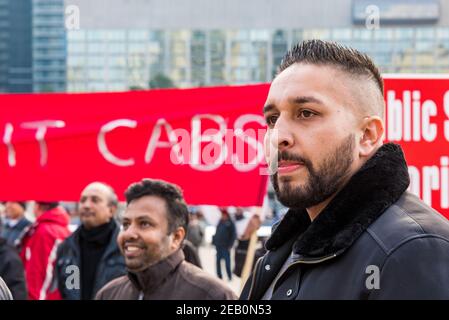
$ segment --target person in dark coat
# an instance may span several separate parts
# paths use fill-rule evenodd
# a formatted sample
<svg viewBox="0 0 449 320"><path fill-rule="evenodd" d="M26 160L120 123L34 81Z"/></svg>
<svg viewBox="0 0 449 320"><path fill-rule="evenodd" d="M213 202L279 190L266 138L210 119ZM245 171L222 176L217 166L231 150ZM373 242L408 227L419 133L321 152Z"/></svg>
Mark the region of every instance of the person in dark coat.
<svg viewBox="0 0 449 320"><path fill-rule="evenodd" d="M125 262L116 242L119 231L119 226L114 217L118 204L117 197L113 189L104 183L96 182L90 184L82 191L79 203L79 212L81 223L80 227L60 245L57 251L57 259L56 272L59 290L63 299L70 300L89 300L94 298L99 289L112 280L125 274L126 270Z"/></svg>
<svg viewBox="0 0 449 320"><path fill-rule="evenodd" d="M8 287L2 278L0 276L0 300L13 300L12 294L11 293Z"/></svg>
<svg viewBox="0 0 449 320"><path fill-rule="evenodd" d="M185 257L185 261L186 261L202 269L202 265L201 260L199 256L198 250L191 242L186 239L184 239L182 247L183 252Z"/></svg>
<svg viewBox="0 0 449 320"><path fill-rule="evenodd" d="M393 143L382 143L385 132L383 81L379 71L370 58L356 50L336 43L318 40L307 40L293 47L285 56L277 74L271 85L264 108L264 114L268 127L265 141L278 149L265 148L267 161L272 171L271 180L278 199L290 209L279 223L275 224L270 238L266 242L267 253L259 259L241 294L241 299L259 300L364 299L449 299L449 221L408 191L410 181L407 164L401 147Z"/></svg>
<svg viewBox="0 0 449 320"><path fill-rule="evenodd" d="M27 300L27 292L24 269L22 262L15 248L9 245L5 239L0 238L0 276L4 281L8 287L11 293L14 300ZM0 222L0 230L3 228Z"/></svg>
<svg viewBox="0 0 449 320"><path fill-rule="evenodd" d="M220 208L221 214L221 218L217 226L215 234L213 237L212 243L216 248L216 268L217 276L222 280L221 261L224 260L228 279L230 281L232 280L231 263L230 251L232 248L236 239L236 230L235 225L229 216L229 214L225 208Z"/></svg>
<svg viewBox="0 0 449 320"><path fill-rule="evenodd" d="M26 206L26 202L20 202L8 201L5 205L5 218L3 223L3 227L1 231L0 236L6 240L9 245L14 246L16 245L16 241L22 233L26 227L32 224L25 216Z"/></svg>

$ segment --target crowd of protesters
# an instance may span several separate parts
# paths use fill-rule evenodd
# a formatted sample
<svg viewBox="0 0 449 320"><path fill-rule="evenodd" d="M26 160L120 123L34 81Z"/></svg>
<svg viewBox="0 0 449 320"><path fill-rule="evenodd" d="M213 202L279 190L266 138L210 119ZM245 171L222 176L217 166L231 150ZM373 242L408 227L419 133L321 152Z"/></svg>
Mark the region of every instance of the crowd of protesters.
<svg viewBox="0 0 449 320"><path fill-rule="evenodd" d="M379 70L367 55L336 43L318 40L307 40L295 46L284 56L277 75L270 87L264 111L268 129L265 141L278 147L278 154L266 154L270 166L277 165L277 172L270 176L277 198L288 210L276 224L264 246L267 250L254 266L240 294L241 300L380 299L449 299L449 221L408 191L410 184L408 168L401 146L393 143L384 143L384 87ZM232 216L228 209L222 208L213 243L216 248L217 278L198 267L198 249L205 234L197 214L189 223L189 209L179 188L165 181L144 179L129 186L125 193L126 205L119 227L116 223L117 196L110 186L96 182L88 185L81 193L78 209L80 225L74 233L69 232L69 214L56 202L37 202L34 208L35 222L31 223L24 218L26 204L18 202L6 202L2 235L6 238L0 242L0 299L62 299L177 299L181 300L236 299L236 295L222 278L221 261L225 261L228 280L232 279L230 260L231 249L237 239L235 275L242 273L242 260L251 260L248 247L260 225L259 217L249 216L239 207Z"/></svg>
<svg viewBox="0 0 449 320"><path fill-rule="evenodd" d="M90 183L81 191L79 201L75 207L58 202L25 202L8 201L2 204L0 219L0 276L14 300L60 300L125 299L237 299L236 295L225 282L204 271L199 255L199 248L205 244L206 225L204 214L199 207L187 206L179 187L165 181L145 179L131 185L125 193L126 205L120 217L118 197L114 189L105 183L97 182ZM222 278L221 262L224 258L228 279L232 281L231 262L231 252L236 240L240 241L243 231L235 227L241 225L243 209L237 208L235 213L230 216L228 208L220 207L221 216L212 242L216 249L216 270L218 278ZM35 220L26 218L27 209L33 213Z"/></svg>

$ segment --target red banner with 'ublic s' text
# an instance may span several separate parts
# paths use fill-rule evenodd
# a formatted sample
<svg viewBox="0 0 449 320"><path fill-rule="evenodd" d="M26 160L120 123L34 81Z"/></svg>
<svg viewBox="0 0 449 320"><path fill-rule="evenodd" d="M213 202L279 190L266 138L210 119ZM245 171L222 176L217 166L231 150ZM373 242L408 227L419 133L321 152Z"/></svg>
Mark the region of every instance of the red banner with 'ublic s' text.
<svg viewBox="0 0 449 320"><path fill-rule="evenodd" d="M386 140L392 142L399 143L403 148L408 165L411 183L409 190L417 195L425 202L449 218L449 76L429 75L385 75L386 126Z"/></svg>
<svg viewBox="0 0 449 320"><path fill-rule="evenodd" d="M187 201L191 204L236 205L245 206L262 204L268 178L263 153L263 137L266 130L261 112L270 86L263 84L247 86L125 92L121 93L0 95L0 174L2 181L0 188L0 200L78 200L80 191L91 181L103 181L114 187L122 200L127 185L146 177L166 180L182 186ZM386 140L401 144L407 158L411 180L410 190L449 218L449 77L425 76L401 76L385 75L386 123Z"/></svg>

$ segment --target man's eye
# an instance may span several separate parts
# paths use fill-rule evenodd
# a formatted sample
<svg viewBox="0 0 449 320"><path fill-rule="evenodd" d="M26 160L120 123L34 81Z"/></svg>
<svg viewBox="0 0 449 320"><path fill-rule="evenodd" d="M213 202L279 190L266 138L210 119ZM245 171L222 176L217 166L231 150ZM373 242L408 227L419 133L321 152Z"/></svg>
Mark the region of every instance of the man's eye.
<svg viewBox="0 0 449 320"><path fill-rule="evenodd" d="M315 114L312 112L308 110L301 110L299 113L299 117L305 119L307 119L313 117Z"/></svg>
<svg viewBox="0 0 449 320"><path fill-rule="evenodd" d="M265 119L268 126L271 126L275 124L277 120L278 116L276 115L268 115L270 116L266 116Z"/></svg>
<svg viewBox="0 0 449 320"><path fill-rule="evenodd" d="M150 226L151 224L150 223L146 221L142 221L140 224L140 226L146 228Z"/></svg>

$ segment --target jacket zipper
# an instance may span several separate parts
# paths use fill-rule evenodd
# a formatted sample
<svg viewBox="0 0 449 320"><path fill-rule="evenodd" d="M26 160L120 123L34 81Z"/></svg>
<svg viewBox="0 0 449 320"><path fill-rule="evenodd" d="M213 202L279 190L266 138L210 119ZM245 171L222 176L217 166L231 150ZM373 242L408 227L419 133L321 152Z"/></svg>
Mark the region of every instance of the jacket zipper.
<svg viewBox="0 0 449 320"><path fill-rule="evenodd" d="M255 280L258 269L260 262L263 258L264 257L260 257L257 261L255 266L254 269L254 273L252 279L250 288L248 296L248 301L250 298L252 293Z"/></svg>
<svg viewBox="0 0 449 320"><path fill-rule="evenodd" d="M288 269L289 269L293 266L299 264L317 264L331 259L336 257L339 253L335 253L328 256L322 257L322 258L307 260L298 260L289 265L285 270L275 281L273 288L273 293L278 281L282 276L282 275L286 273Z"/></svg>

